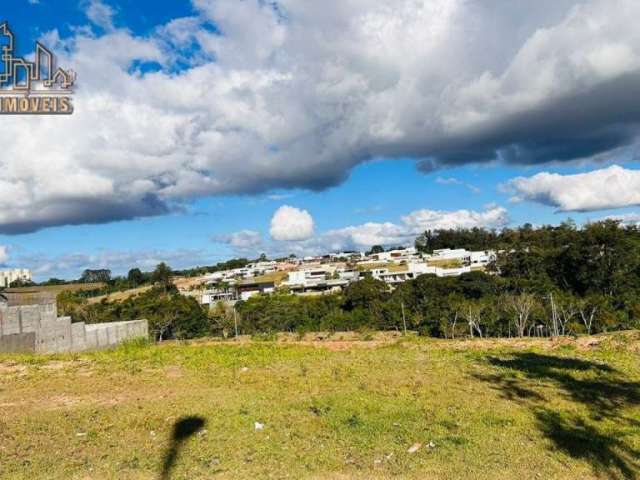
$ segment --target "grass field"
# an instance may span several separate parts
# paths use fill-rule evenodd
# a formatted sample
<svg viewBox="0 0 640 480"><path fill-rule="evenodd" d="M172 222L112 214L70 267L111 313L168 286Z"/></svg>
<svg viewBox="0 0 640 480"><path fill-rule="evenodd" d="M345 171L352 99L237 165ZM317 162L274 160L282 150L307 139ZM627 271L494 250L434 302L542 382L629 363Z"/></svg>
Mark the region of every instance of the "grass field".
<svg viewBox="0 0 640 480"><path fill-rule="evenodd" d="M62 292L67 291L75 292L78 291L88 291L100 289L106 287L106 283L97 282L95 283L79 283L59 285L36 286L28 287L22 287L10 288L6 290L9 293L18 293L25 294L42 293L42 292L54 294L56 295Z"/></svg>
<svg viewBox="0 0 640 480"><path fill-rule="evenodd" d="M116 350L70 356L40 357L0 357L0 479L251 479L273 478L308 479L576 479L639 478L640 468L640 333L629 333L558 341L540 340L442 341L410 338L363 341L333 337L324 341L223 343L212 341L156 346L132 343Z"/></svg>

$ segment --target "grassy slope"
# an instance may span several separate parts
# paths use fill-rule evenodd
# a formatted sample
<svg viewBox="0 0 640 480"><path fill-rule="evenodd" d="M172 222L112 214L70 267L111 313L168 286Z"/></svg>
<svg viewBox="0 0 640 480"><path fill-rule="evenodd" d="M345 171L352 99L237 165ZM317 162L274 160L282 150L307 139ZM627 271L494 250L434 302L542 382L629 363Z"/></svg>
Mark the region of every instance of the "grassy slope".
<svg viewBox="0 0 640 480"><path fill-rule="evenodd" d="M550 342L472 342L409 340L368 348L331 349L269 343L126 346L114 351L59 357L0 357L0 479L156 479L175 422L185 415L199 415L207 421L206 430L184 442L171 478L193 479L226 478L281 478L560 479L635 478L639 475L640 425L640 395L639 334L607 338L598 345L568 342L550 347ZM416 442L424 446L414 454L406 452ZM266 424L263 431L254 431L255 421Z"/></svg>
<svg viewBox="0 0 640 480"><path fill-rule="evenodd" d="M108 302L114 302L123 301L136 296L147 291L153 287L150 285L146 285L144 286L135 288L123 291L111 293L111 294L88 298L88 304L100 303L104 300Z"/></svg>
<svg viewBox="0 0 640 480"><path fill-rule="evenodd" d="M56 295L64 291L69 291L74 292L78 291L95 290L106 287L106 283L98 282L96 283L80 283L57 285L22 287L10 288L6 290L9 293L37 293L46 292L56 294Z"/></svg>

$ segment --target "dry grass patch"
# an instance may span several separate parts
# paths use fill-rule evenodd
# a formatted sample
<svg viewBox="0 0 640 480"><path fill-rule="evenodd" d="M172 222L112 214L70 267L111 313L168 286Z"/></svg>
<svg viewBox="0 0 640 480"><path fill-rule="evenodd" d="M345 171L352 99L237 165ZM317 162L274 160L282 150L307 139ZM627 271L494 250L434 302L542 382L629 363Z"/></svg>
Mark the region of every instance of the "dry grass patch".
<svg viewBox="0 0 640 480"><path fill-rule="evenodd" d="M107 295L103 295L89 298L87 303L92 304L99 303L103 301L110 302L120 302L139 295L148 291L154 287L151 285L147 285L141 287L113 293Z"/></svg>

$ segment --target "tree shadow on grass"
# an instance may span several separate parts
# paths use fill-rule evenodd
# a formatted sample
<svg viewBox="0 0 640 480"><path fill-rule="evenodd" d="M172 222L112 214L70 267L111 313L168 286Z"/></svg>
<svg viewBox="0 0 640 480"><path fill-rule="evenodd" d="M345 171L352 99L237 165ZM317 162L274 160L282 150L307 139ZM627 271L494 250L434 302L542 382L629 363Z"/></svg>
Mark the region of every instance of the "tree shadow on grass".
<svg viewBox="0 0 640 480"><path fill-rule="evenodd" d="M501 369L497 374L475 376L479 379L492 383L506 399L519 402L531 409L536 418L540 431L553 442L555 448L577 459L586 460L601 477L638 479L640 453L629 447L625 437L628 430L637 431L638 421L622 415L622 408L640 405L640 382L629 381L622 373L606 364L580 359L558 357L527 352L511 354L508 358L488 357L488 364ZM530 387L533 382L538 386L553 389L554 393L559 393L567 399L586 408L587 413L584 417L574 414L565 414L545 408L546 397ZM610 428L605 431L602 423L606 419Z"/></svg>
<svg viewBox="0 0 640 480"><path fill-rule="evenodd" d="M206 419L196 416L190 416L179 419L174 425L171 442L164 456L160 480L169 480L174 466L178 457L180 450L188 439L203 429L206 424Z"/></svg>
<svg viewBox="0 0 640 480"><path fill-rule="evenodd" d="M476 374L472 376L477 379L493 384L500 391L502 396L508 400L515 401L521 403L529 401L544 401L545 397L541 394L523 385L521 380L510 375L501 373L501 374L484 375Z"/></svg>
<svg viewBox="0 0 640 480"><path fill-rule="evenodd" d="M618 417L620 408L629 405L640 405L640 382L628 381L622 373L606 364L578 359L557 357L532 353L518 353L507 359L491 357L488 360L491 365L507 370L502 376L509 381L499 387L506 392L516 384L522 387L523 379L528 380L546 381L568 399L581 404L588 408L595 419Z"/></svg>
<svg viewBox="0 0 640 480"><path fill-rule="evenodd" d="M636 479L639 467L640 451L635 450L628 446L623 435L614 435L602 433L596 426L587 423L584 419L578 416L563 417L560 413L546 409L540 409L535 413L540 430L553 442L555 447L574 458L589 462L599 475L615 478L617 471L625 479Z"/></svg>

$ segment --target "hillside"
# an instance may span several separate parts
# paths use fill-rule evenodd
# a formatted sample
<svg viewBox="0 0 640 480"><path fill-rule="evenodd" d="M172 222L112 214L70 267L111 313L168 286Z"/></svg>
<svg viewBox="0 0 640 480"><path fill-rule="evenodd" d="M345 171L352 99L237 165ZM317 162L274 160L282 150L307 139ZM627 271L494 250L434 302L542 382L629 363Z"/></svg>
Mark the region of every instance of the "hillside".
<svg viewBox="0 0 640 480"><path fill-rule="evenodd" d="M625 333L568 339L452 341L401 338L392 334L314 334L302 339L289 335L276 342L245 341L237 343L212 340L160 345L128 345L117 350L71 356L47 357L0 357L0 477L14 480L39 478L58 479L156 479L164 468L167 478L210 479L279 478L312 479L572 479L637 478L640 474L640 363L640 333Z"/></svg>
<svg viewBox="0 0 640 480"><path fill-rule="evenodd" d="M99 303L103 301L111 302L115 302L127 300L127 299L138 295L147 291L153 287L150 285L146 285L144 286L135 288L117 292L112 293L107 295L103 295L89 298L88 301L89 304Z"/></svg>
<svg viewBox="0 0 640 480"><path fill-rule="evenodd" d="M42 292L54 294L56 295L62 292L68 291L72 292L97 290L106 287L105 283L98 282L96 283L76 283L57 285L38 286L9 288L5 292L12 293L27 294L42 293Z"/></svg>

